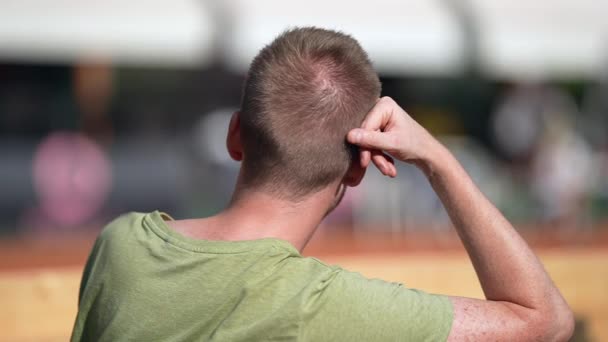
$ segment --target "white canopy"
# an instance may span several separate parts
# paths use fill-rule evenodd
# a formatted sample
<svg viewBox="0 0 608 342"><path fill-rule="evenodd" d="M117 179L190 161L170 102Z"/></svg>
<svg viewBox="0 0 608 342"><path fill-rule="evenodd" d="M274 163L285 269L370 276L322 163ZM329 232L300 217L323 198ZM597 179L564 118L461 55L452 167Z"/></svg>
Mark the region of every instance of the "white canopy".
<svg viewBox="0 0 608 342"><path fill-rule="evenodd" d="M378 71L391 75L410 74L422 75L459 73L462 66L462 37L457 23L441 0L411 0L405 1L383 0L368 1L324 0L291 1L277 0L229 0L224 3L232 14L233 24L229 37L225 39L225 58L233 68L242 71L246 70L255 54L281 32L287 28L297 26L316 26L343 31L354 36L368 52Z"/></svg>
<svg viewBox="0 0 608 342"><path fill-rule="evenodd" d="M564 77L598 78L608 67L608 1L590 0L466 0L381 0L369 1L323 0L292 1L276 0L134 0L130 1L108 0L101 1L83 0L0 0L0 59L22 61L54 61L69 63L86 58L107 58L114 63L184 66L205 65L217 56L234 69L244 73L255 53L288 27L312 25L340 30L353 35L369 53L378 70L387 75L456 75L462 72L468 51L460 20L453 10L453 6L469 4L478 30L481 68L488 75L502 79L538 79Z"/></svg>
<svg viewBox="0 0 608 342"><path fill-rule="evenodd" d="M569 76L589 78L596 78L602 73L608 71L608 2L597 0L537 0L533 1L471 0L475 15L479 21L481 37L480 43L482 68L489 74L499 78L538 79Z"/></svg>
<svg viewBox="0 0 608 342"><path fill-rule="evenodd" d="M171 1L149 0L132 0L128 1L112 0L95 1L87 0L1 0L0 5L0 58L11 60L73 62L83 58L107 58L114 62L120 63L190 65L200 65L210 61L215 28L210 13L196 0L175 0Z"/></svg>

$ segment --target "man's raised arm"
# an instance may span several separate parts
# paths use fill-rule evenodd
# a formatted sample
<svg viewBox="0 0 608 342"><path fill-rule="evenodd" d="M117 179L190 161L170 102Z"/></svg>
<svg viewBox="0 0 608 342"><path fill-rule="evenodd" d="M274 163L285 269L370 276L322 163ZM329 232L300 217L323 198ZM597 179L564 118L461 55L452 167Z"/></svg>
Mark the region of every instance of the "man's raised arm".
<svg viewBox="0 0 608 342"><path fill-rule="evenodd" d="M472 261L487 300L458 297L450 297L454 310L454 320L449 337L450 341L470 340L475 341L487 340L516 341L567 341L573 333L574 323L572 312L535 255L513 227L479 190L452 154L417 123L390 98L384 97L377 102L362 124L362 128L352 130L347 137L348 141L361 147L361 165L367 167L371 160L384 175L396 177L396 169L390 156L416 165L424 172L444 205Z"/></svg>

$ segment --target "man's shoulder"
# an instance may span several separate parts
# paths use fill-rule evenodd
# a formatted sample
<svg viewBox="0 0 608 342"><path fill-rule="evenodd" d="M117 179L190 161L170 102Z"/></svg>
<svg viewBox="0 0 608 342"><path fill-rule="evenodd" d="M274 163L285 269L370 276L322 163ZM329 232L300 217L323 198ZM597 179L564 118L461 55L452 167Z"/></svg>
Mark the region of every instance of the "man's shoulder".
<svg viewBox="0 0 608 342"><path fill-rule="evenodd" d="M281 276L287 276L302 277L308 287L314 287L328 294L332 293L339 296L347 295L351 290L362 291L375 291L378 287L385 287L402 286L401 284L388 282L378 279L371 279L358 272L349 270L337 265L329 264L314 257L308 257L300 256L296 258L292 258L288 264L289 266L281 272Z"/></svg>
<svg viewBox="0 0 608 342"><path fill-rule="evenodd" d="M321 275L327 277L334 277L345 271L343 268L337 265L330 265L314 257L307 256L303 256L298 254L296 258L290 258L289 267L300 272L311 274L316 274Z"/></svg>
<svg viewBox="0 0 608 342"><path fill-rule="evenodd" d="M117 217L107 224L100 233L97 239L97 243L105 243L123 241L135 231L143 226L147 215L147 213L135 212L128 212Z"/></svg>
<svg viewBox="0 0 608 342"><path fill-rule="evenodd" d="M305 340L416 340L439 341L446 340L453 318L451 304L447 297L405 287L402 283L372 278L358 272L349 271L338 266L328 266L315 258L305 258L301 262L322 271L315 273L316 277L311 276L307 288L305 304L307 315L303 316L306 321L302 333Z"/></svg>
<svg viewBox="0 0 608 342"><path fill-rule="evenodd" d="M101 235L109 235L117 230L134 227L135 226L141 226L142 223L145 217L149 213L135 212L128 212L118 216L108 223L103 229Z"/></svg>

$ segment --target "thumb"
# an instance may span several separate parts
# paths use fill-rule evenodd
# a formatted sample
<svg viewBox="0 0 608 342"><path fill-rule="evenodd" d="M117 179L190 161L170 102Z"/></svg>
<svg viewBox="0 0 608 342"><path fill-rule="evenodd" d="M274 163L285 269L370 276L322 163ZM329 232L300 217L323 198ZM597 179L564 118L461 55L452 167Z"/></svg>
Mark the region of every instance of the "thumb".
<svg viewBox="0 0 608 342"><path fill-rule="evenodd" d="M364 148L380 150L390 150L392 146L390 146L388 137L385 133L377 131L373 131L357 128L350 131L347 135L347 141L351 143Z"/></svg>

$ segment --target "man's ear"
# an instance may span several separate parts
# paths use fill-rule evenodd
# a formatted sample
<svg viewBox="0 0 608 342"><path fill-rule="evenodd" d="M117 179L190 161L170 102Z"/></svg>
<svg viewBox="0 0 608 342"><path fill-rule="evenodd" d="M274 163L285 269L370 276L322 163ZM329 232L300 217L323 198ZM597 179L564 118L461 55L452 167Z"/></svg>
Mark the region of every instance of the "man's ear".
<svg viewBox="0 0 608 342"><path fill-rule="evenodd" d="M354 187L360 184L366 172L366 168L361 166L359 161L357 160L352 162L346 174L343 179L342 183L347 186Z"/></svg>
<svg viewBox="0 0 608 342"><path fill-rule="evenodd" d="M226 140L226 144L228 152L232 159L236 161L241 161L243 158L243 151L241 139L240 118L240 112L236 110L233 114L230 121Z"/></svg>

